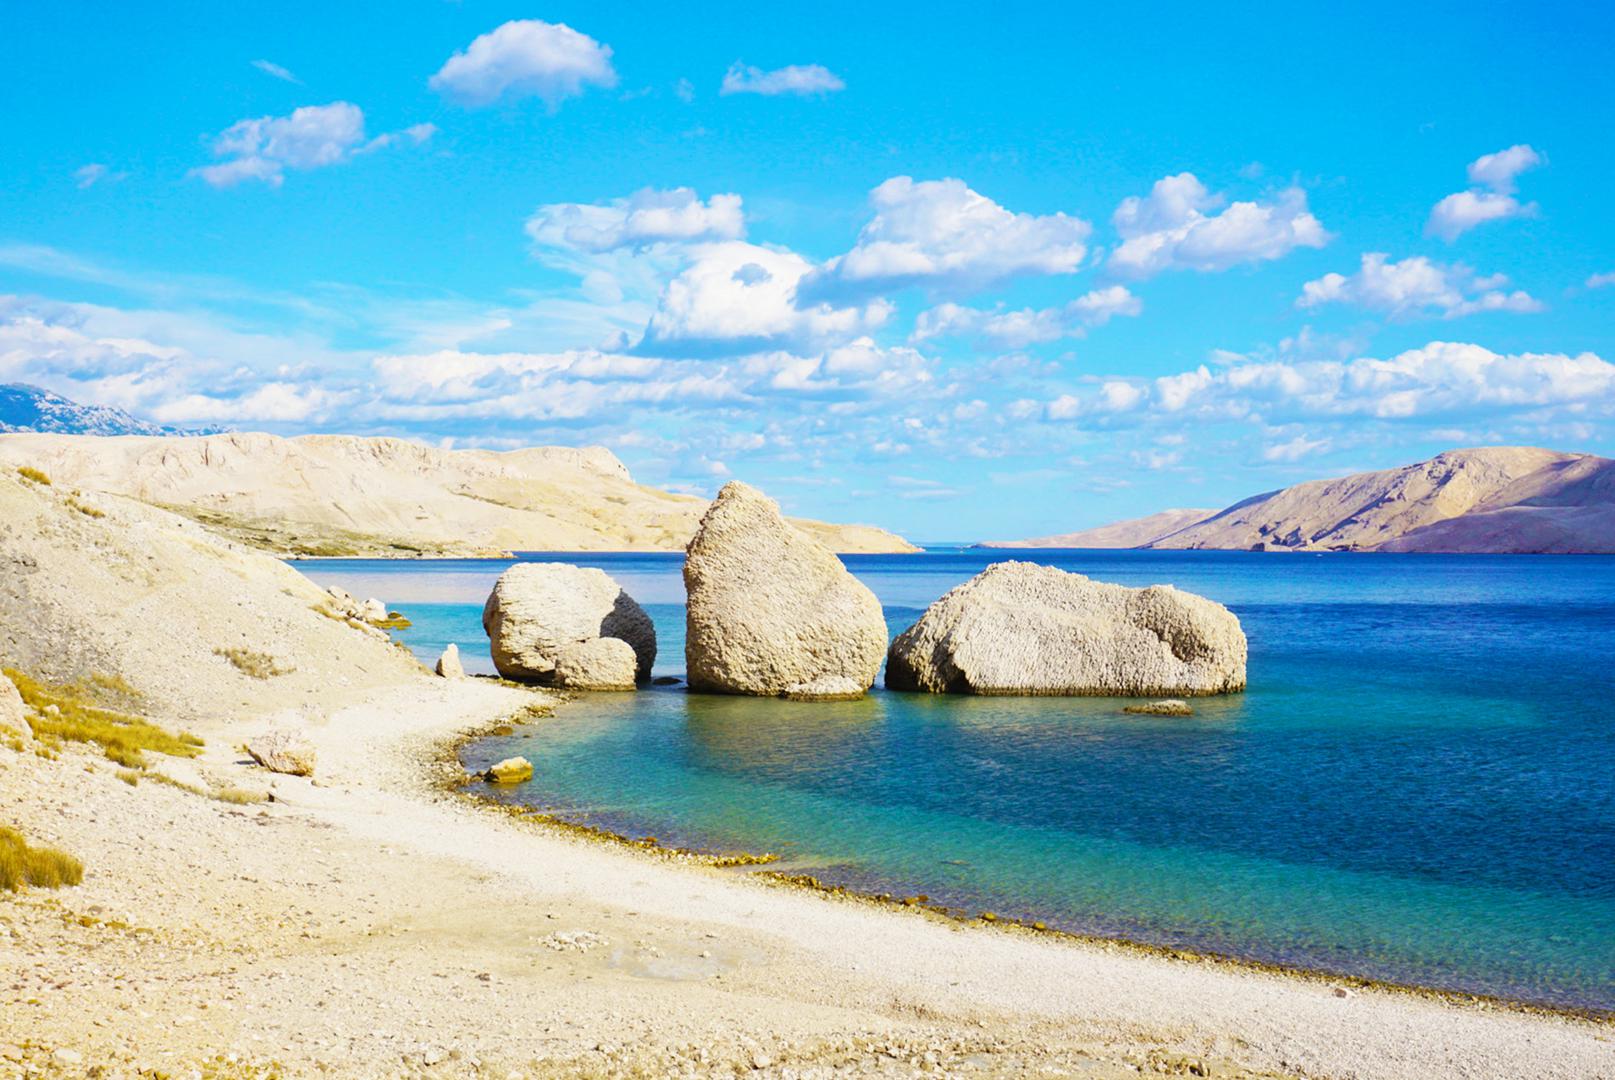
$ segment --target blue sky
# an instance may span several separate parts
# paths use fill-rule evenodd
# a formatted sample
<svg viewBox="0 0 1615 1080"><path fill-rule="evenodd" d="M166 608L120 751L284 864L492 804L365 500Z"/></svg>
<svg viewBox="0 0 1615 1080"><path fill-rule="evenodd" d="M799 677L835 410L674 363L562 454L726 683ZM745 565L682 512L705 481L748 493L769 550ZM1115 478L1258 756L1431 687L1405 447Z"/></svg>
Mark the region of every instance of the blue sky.
<svg viewBox="0 0 1615 1080"><path fill-rule="evenodd" d="M1597 4L1356 5L1351 12L1272 5L1045 6L851 5L524 5L470 1L389 5L30 5L9 13L0 44L7 137L0 145L0 376L175 424L394 434L458 446L605 443L645 482L701 493L741 476L803 514L878 522L923 540L1060 532L1172 506L1215 506L1300 479L1407 462L1453 446L1520 442L1610 454L1615 406L1615 140L1615 13Z"/></svg>

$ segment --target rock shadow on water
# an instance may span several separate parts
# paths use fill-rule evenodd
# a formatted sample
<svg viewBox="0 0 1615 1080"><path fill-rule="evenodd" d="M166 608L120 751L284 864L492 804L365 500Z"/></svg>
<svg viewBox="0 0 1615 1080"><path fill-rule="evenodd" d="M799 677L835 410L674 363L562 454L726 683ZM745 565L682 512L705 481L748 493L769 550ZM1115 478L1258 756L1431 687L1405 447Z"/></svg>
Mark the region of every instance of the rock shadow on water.
<svg viewBox="0 0 1615 1080"><path fill-rule="evenodd" d="M857 758L876 728L887 718L884 703L878 694L852 700L815 702L684 692L685 724L692 746L702 757L702 765L728 772L740 770L770 773L832 770Z"/></svg>

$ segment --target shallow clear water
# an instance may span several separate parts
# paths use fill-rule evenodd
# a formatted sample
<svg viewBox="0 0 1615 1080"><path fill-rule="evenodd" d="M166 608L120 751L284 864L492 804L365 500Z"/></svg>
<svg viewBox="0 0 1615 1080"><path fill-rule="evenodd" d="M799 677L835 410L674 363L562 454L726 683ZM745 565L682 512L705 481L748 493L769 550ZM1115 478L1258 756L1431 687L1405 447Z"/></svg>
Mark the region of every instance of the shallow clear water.
<svg viewBox="0 0 1615 1080"><path fill-rule="evenodd" d="M474 770L516 752L535 762L533 782L498 794L585 821L698 847L777 851L823 880L1043 921L1063 928L1403 982L1572 1006L1615 1009L1615 558L1331 555L1085 551L1016 554L1126 585L1168 582L1227 603L1241 618L1251 645L1249 692L1196 702L1192 719L1126 716L1117 699L958 698L876 692L858 703L812 704L686 694L680 687L586 698L554 719L467 747L463 759ZM404 562L349 560L297 564L318 581L381 597L416 622L399 636L427 660L456 640L471 670L491 671L479 608L505 561ZM1005 553L948 551L845 560L882 600L894 634L911 623L927 603ZM683 674L682 590L679 555L528 555L603 567L649 609L659 630L658 674Z"/></svg>

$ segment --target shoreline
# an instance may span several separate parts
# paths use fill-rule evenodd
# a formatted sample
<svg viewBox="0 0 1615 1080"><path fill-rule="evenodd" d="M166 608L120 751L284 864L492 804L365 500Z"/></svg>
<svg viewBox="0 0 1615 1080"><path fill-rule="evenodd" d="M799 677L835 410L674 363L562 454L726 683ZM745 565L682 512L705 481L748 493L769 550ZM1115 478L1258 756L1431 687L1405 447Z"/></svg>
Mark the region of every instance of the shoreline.
<svg viewBox="0 0 1615 1080"><path fill-rule="evenodd" d="M538 823L467 792L457 751L468 741L565 699L486 681L413 677L357 695L306 731L321 755L318 780L267 774L231 748L263 721L243 714L219 722L196 762L158 762L161 771L266 787L274 800L242 809L166 784L126 785L105 762L74 748L58 762L0 753L0 803L26 832L84 857L84 885L0 903L0 965L21 972L20 989L0 990L0 1076L80 1076L89 1064L236 1076L399 1076L754 1074L765 1076L1069 1073L1107 1080L1159 1071L1262 1080L1534 1075L1559 1080L1615 1075L1615 1026L1609 1022L1264 970L1248 964L1175 957L1151 949L1006 928L993 934L932 912L901 919L888 906L715 867L711 858L648 850ZM158 842L130 846L130 829Z"/></svg>
<svg viewBox="0 0 1615 1080"><path fill-rule="evenodd" d="M971 915L959 908L822 882L811 874L754 868L746 876L774 887L816 895L825 899L856 903L897 915L937 918L969 929L1000 932L1187 963L1222 966L1234 971L1251 971L1326 986L1400 994L1459 1007L1509 1011L1525 1015L1562 1018L1615 1028L1615 1009L1561 1005L1376 978L1211 951L1066 930L1015 917ZM460 762L460 751L480 739L495 736L503 720L487 730L467 733L443 743L429 769L444 769L442 788L487 812L519 821L556 835L563 835L659 861L713 868L765 867L779 858L771 853L756 854L743 850L734 854L662 843L655 837L636 838L611 830L519 804L498 801L475 789L483 783ZM552 716L576 699L569 695L549 706L543 717Z"/></svg>

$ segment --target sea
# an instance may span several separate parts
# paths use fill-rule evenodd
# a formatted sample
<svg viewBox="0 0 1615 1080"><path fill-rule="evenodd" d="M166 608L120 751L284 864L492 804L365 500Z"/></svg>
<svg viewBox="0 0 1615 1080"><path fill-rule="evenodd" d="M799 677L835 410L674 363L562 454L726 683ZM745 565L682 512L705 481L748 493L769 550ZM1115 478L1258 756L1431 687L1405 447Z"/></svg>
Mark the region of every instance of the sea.
<svg viewBox="0 0 1615 1080"><path fill-rule="evenodd" d="M1238 614L1250 643L1248 691L1195 701L1192 718L1126 715L1124 699L937 696L875 690L859 702L807 703L687 693L681 684L585 697L548 718L465 746L461 758L470 772L517 753L535 764L529 784L485 792L592 826L714 852L777 852L780 868L871 893L926 897L965 916L986 912L1082 934L1575 1010L1615 1011L1615 557L1042 550L1008 552L947 546L914 554L845 556L845 564L879 596L894 636L945 591L1006 557L1032 561L1134 587L1163 582L1216 599ZM428 664L453 641L471 672L492 672L480 608L507 560L318 560L293 563L316 582L383 599L414 622L396 635ZM657 677L684 674L681 554L522 554L518 558L600 567L651 613L658 635Z"/></svg>

